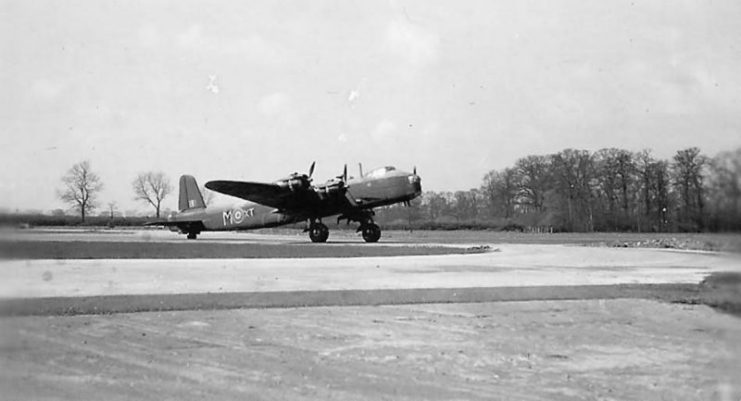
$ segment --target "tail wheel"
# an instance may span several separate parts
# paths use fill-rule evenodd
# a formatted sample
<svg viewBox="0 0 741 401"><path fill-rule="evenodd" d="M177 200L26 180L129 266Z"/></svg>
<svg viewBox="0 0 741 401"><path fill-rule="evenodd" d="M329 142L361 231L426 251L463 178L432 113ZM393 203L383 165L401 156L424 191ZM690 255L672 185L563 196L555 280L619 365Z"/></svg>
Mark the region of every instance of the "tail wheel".
<svg viewBox="0 0 741 401"><path fill-rule="evenodd" d="M363 226L362 229L362 233L363 239L367 242L372 243L376 242L380 239L381 235L381 230L379 226L373 223Z"/></svg>
<svg viewBox="0 0 741 401"><path fill-rule="evenodd" d="M310 226L309 230L309 234L311 241L317 243L322 242L326 242L328 238L329 234L329 230L327 226L322 223L315 223Z"/></svg>

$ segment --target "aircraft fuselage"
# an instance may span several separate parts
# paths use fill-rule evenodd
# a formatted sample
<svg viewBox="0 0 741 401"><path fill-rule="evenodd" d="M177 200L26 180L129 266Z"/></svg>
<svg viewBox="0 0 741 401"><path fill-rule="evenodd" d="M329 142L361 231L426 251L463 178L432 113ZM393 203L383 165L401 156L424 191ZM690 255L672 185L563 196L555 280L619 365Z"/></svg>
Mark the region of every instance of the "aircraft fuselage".
<svg viewBox="0 0 741 401"><path fill-rule="evenodd" d="M372 170L364 177L352 178L341 182L337 179L330 180L322 184L312 186L312 192L296 193L296 204L301 206L287 210L283 210L253 202L247 202L234 206L187 209L167 217L167 224L174 231L179 231L194 236L203 231L218 231L245 230L278 226L306 220L317 223L322 218L338 215L346 219L361 222L361 227L372 223L372 208L410 201L421 194L421 185L419 176L389 167ZM339 185L344 186L338 191Z"/></svg>

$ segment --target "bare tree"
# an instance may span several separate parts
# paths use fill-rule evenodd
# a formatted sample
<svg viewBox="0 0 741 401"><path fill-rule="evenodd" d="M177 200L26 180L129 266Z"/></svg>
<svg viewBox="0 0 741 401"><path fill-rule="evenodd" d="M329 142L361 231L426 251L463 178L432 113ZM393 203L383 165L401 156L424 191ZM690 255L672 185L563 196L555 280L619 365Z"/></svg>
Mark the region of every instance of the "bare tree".
<svg viewBox="0 0 741 401"><path fill-rule="evenodd" d="M541 212L544 207L546 193L550 190L553 185L551 159L547 156L541 156L531 155L520 159L515 164L514 169L518 172L520 189L519 195L521 206L526 208L529 211Z"/></svg>
<svg viewBox="0 0 741 401"><path fill-rule="evenodd" d="M654 202L651 195L651 189L654 184L652 176L652 165L657 162L651 153L651 149L644 149L636 154L636 167L639 184L638 188L641 192L639 201L640 205L637 211L638 221L637 223L639 231L650 228L650 215ZM643 217L645 221L641 223L640 218ZM640 209L642 207L642 214Z"/></svg>
<svg viewBox="0 0 741 401"><path fill-rule="evenodd" d="M103 186L98 175L92 172L89 161L84 161L74 165L62 179L65 188L57 191L60 199L69 204L80 212L82 222L85 222L85 216L94 210L96 206L96 196Z"/></svg>
<svg viewBox="0 0 741 401"><path fill-rule="evenodd" d="M423 193L423 203L426 203L427 207L428 215L428 219L433 222L442 217L448 208L448 203L446 198L443 193L439 193L431 191Z"/></svg>
<svg viewBox="0 0 741 401"><path fill-rule="evenodd" d="M454 194L454 206L453 213L456 218L459 222L462 220L468 220L474 218L475 209L475 205L472 197L470 191L456 191Z"/></svg>
<svg viewBox="0 0 741 401"><path fill-rule="evenodd" d="M113 201L112 202L108 202L107 207L108 205L109 216L110 220L112 220L114 216L114 214L117 210L117 202Z"/></svg>
<svg viewBox="0 0 741 401"><path fill-rule="evenodd" d="M633 197L630 190L634 185L636 169L632 154L626 150L614 148L599 149L594 155L594 162L597 200L601 208L595 217L603 219L603 224L615 230L624 230L629 229L632 222L631 214Z"/></svg>
<svg viewBox="0 0 741 401"><path fill-rule="evenodd" d="M172 191L172 186L169 179L161 172L148 172L139 174L132 184L135 194L135 199L145 201L154 207L156 212L156 217L160 218L160 208L162 200Z"/></svg>
<svg viewBox="0 0 741 401"><path fill-rule="evenodd" d="M739 230L741 226L741 147L733 151L725 151L720 153L713 158L710 164L710 168L709 186L708 190L713 209L714 217L716 221L716 228L724 230L734 229Z"/></svg>
<svg viewBox="0 0 741 401"><path fill-rule="evenodd" d="M517 170L513 168L506 168L500 172L500 171L493 170L486 174L482 187L482 191L485 195L489 208L491 217L498 216L509 218L513 216L515 207L520 189L520 182Z"/></svg>
<svg viewBox="0 0 741 401"><path fill-rule="evenodd" d="M672 169L674 174L674 184L680 199L680 219L687 225L683 229L691 228L693 231L704 228L704 197L705 197L703 184L704 174L704 169L707 164L707 157L701 154L700 148L692 147L683 150L677 151L673 159Z"/></svg>
<svg viewBox="0 0 741 401"><path fill-rule="evenodd" d="M554 172L554 178L556 193L560 196L562 208L566 210L566 226L571 232L576 230L589 232L594 230L593 209L593 188L595 179L594 159L588 150L565 149L553 155L551 164Z"/></svg>

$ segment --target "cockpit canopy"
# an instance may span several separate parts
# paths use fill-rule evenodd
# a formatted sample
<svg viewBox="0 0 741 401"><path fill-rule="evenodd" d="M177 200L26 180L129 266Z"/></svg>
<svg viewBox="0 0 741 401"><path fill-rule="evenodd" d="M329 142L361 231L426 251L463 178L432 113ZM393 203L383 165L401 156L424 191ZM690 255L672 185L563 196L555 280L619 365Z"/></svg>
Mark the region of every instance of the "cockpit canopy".
<svg viewBox="0 0 741 401"><path fill-rule="evenodd" d="M365 177L369 177L378 178L382 177L388 174L388 173L396 170L396 168L392 166L386 166L384 167L377 168L373 170L372 170L366 174L365 173Z"/></svg>

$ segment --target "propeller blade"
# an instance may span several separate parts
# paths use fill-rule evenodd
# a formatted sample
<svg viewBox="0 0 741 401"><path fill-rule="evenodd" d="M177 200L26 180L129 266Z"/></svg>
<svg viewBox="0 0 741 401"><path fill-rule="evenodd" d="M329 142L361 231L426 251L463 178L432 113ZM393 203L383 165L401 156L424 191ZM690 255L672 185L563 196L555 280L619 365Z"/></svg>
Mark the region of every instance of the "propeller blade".
<svg viewBox="0 0 741 401"><path fill-rule="evenodd" d="M413 169L413 175L417 175L416 164Z"/></svg>
<svg viewBox="0 0 741 401"><path fill-rule="evenodd" d="M347 180L347 164L345 164L344 167L342 178L345 183Z"/></svg>
<svg viewBox="0 0 741 401"><path fill-rule="evenodd" d="M362 163L358 163L359 169L359 175L361 179L363 176L363 172Z"/></svg>
<svg viewBox="0 0 741 401"><path fill-rule="evenodd" d="M315 167L315 163L317 162L313 161L311 165L309 171L308 178L311 178L313 174Z"/></svg>

